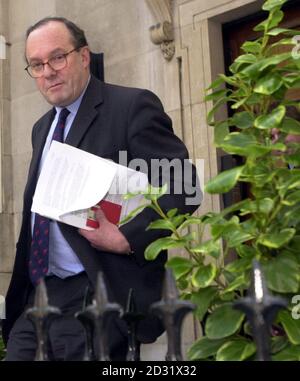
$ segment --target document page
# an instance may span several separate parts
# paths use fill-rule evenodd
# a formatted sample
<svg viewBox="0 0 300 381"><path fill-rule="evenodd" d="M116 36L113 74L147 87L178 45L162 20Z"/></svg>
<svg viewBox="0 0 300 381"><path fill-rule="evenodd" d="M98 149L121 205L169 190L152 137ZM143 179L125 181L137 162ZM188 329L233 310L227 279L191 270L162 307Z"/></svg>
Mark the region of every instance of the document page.
<svg viewBox="0 0 300 381"><path fill-rule="evenodd" d="M143 196L139 195L129 200L124 200L124 195L129 192L134 192L147 189L148 179L146 175L84 151L66 144L53 141L40 174L33 199L32 212L38 213L51 219L89 230L97 228L98 224L95 218L95 211L100 207L111 222L116 224L143 201Z"/></svg>

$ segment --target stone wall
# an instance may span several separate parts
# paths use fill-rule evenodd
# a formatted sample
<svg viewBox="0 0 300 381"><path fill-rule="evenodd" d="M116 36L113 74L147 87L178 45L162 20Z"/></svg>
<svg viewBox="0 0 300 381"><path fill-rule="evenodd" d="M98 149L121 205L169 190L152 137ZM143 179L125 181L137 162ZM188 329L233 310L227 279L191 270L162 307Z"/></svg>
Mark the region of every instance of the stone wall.
<svg viewBox="0 0 300 381"><path fill-rule="evenodd" d="M0 233L0 295L5 295L6 289L10 278L13 256L14 238L13 198L12 159L10 125L10 102L11 98L10 89L10 49L5 43L9 42L8 4L8 0L0 0L0 32L2 47L1 45L2 53L0 59L0 149Z"/></svg>

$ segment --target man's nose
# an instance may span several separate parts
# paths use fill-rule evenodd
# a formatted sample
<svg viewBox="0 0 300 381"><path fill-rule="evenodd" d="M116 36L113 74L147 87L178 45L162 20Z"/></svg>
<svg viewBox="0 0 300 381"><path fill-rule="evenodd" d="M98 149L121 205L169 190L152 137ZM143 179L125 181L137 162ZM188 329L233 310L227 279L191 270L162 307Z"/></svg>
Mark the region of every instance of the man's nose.
<svg viewBox="0 0 300 381"><path fill-rule="evenodd" d="M48 64L50 63L45 63L44 66L44 70L43 74L45 78L50 77L56 74L56 71Z"/></svg>

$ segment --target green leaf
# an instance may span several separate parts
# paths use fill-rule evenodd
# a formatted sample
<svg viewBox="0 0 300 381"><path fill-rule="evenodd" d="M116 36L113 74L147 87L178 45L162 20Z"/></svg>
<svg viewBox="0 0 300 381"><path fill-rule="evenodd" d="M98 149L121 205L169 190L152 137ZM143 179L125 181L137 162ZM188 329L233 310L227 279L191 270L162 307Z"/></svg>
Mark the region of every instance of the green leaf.
<svg viewBox="0 0 300 381"><path fill-rule="evenodd" d="M288 89L293 88L299 88L300 86L300 79L299 75L298 75L290 74L292 75L287 75L282 78L283 81L285 85Z"/></svg>
<svg viewBox="0 0 300 381"><path fill-rule="evenodd" d="M249 200L247 204L246 202L241 208L241 212L240 214L241 216L246 215L250 213L256 213L263 214L267 215L268 214L272 211L274 206L274 202L272 199L268 198L262 198L264 199L259 199L252 201Z"/></svg>
<svg viewBox="0 0 300 381"><path fill-rule="evenodd" d="M271 146L259 145L250 146L248 152L247 151L248 156L252 156L254 159L255 157L257 158L264 155L269 152L271 152L275 150L283 152L286 150L286 146L282 143L276 143Z"/></svg>
<svg viewBox="0 0 300 381"><path fill-rule="evenodd" d="M253 136L238 132L233 132L226 136L223 143L220 145L223 150L228 153L232 154L245 155L249 154L249 149L256 145L257 141L256 140Z"/></svg>
<svg viewBox="0 0 300 381"><path fill-rule="evenodd" d="M246 219L245 221L241 222L240 227L242 231L247 232L253 236L256 236L257 234L258 227L257 224L257 220L256 222L254 218L252 219Z"/></svg>
<svg viewBox="0 0 300 381"><path fill-rule="evenodd" d="M229 133L229 129L227 121L226 122L218 123L214 128L214 141L216 145L219 145L223 143L224 139Z"/></svg>
<svg viewBox="0 0 300 381"><path fill-rule="evenodd" d="M172 231L173 226L170 220L159 219L154 221L149 224L146 230L157 229L171 230Z"/></svg>
<svg viewBox="0 0 300 381"><path fill-rule="evenodd" d="M282 78L280 74L271 72L266 75L259 80L253 90L257 93L265 95L270 95L277 91L283 84L283 82Z"/></svg>
<svg viewBox="0 0 300 381"><path fill-rule="evenodd" d="M151 205L145 203L139 206L133 210L125 217L119 222L119 226L120 225L124 224L128 222L144 209L147 207L150 207L151 209Z"/></svg>
<svg viewBox="0 0 300 381"><path fill-rule="evenodd" d="M278 184L277 189L282 190L288 190L296 188L300 186L300 171L296 169L289 171L289 175L287 179L284 179L284 181L281 181L279 185Z"/></svg>
<svg viewBox="0 0 300 381"><path fill-rule="evenodd" d="M237 57L232 65L230 65L229 70L233 73L237 73L240 69L246 65L248 65L256 62L257 59L256 58L253 54L245 54Z"/></svg>
<svg viewBox="0 0 300 381"><path fill-rule="evenodd" d="M280 311L278 314L279 321L281 322L284 328L289 340L292 344L296 345L300 344L300 319L297 320L292 317L290 312L288 311Z"/></svg>
<svg viewBox="0 0 300 381"><path fill-rule="evenodd" d="M199 289L198 291L193 293L191 299L191 300L197 307L194 313L200 322L203 318L211 304L211 303L215 297L217 295L218 291L217 287L213 286L209 286L209 287Z"/></svg>
<svg viewBox="0 0 300 381"><path fill-rule="evenodd" d="M269 50L271 55L273 50L278 48L289 46L287 45L291 46L292 49L296 43L297 42L293 42L293 39L289 37L290 38L283 38L277 42L269 45L268 50L268 52ZM288 70L289 66L290 65L285 65L284 68L284 70ZM283 79L285 79L284 77Z"/></svg>
<svg viewBox="0 0 300 381"><path fill-rule="evenodd" d="M216 360L219 361L243 361L251 356L256 352L256 348L254 343L242 338L240 339L233 340L225 343L220 347L217 353Z"/></svg>
<svg viewBox="0 0 300 381"><path fill-rule="evenodd" d="M291 206L300 203L300 190L296 190L288 195L282 202L285 205Z"/></svg>
<svg viewBox="0 0 300 381"><path fill-rule="evenodd" d="M282 20L284 16L284 14L281 10L277 9L273 9L275 10L270 14L270 17L266 20L257 25L253 30L256 31L267 31L277 26Z"/></svg>
<svg viewBox="0 0 300 381"><path fill-rule="evenodd" d="M211 125L213 124L214 116L219 107L225 104L229 101L229 98L227 97L223 97L225 98L218 99L211 110L209 112L207 116L207 122L210 126Z"/></svg>
<svg viewBox="0 0 300 381"><path fill-rule="evenodd" d="M205 96L204 100L207 101L215 100L220 98L224 96L228 93L228 89L221 89L223 90L218 90L209 94Z"/></svg>
<svg viewBox="0 0 300 381"><path fill-rule="evenodd" d="M244 272L248 270L252 267L252 263L253 257L251 256L247 256L240 259L237 259L233 261L227 265L225 267L227 271L234 273L240 272Z"/></svg>
<svg viewBox="0 0 300 381"><path fill-rule="evenodd" d="M161 251L173 248L180 248L185 246L187 241L183 240L177 240L171 237L163 237L151 243L146 249L144 254L146 259L149 260L154 260L158 255Z"/></svg>
<svg viewBox="0 0 300 381"><path fill-rule="evenodd" d="M253 235L246 232L239 228L235 230L234 230L230 233L224 235L224 238L226 238L227 242L229 248L233 248L239 245L244 242L246 242L253 238Z"/></svg>
<svg viewBox="0 0 300 381"><path fill-rule="evenodd" d="M290 253L285 252L270 260L263 265L263 267L265 274L268 288L274 291L284 293L294 293L298 292L300 279L299 266L297 260L294 255Z"/></svg>
<svg viewBox="0 0 300 381"><path fill-rule="evenodd" d="M177 214L178 210L177 208L172 208L174 209L170 209L167 213L167 217L169 218L172 218L173 217Z"/></svg>
<svg viewBox="0 0 300 381"><path fill-rule="evenodd" d="M169 185L165 184L161 187L154 187L151 185L149 185L147 191L145 192L143 192L145 199L149 200L150 201L156 201L165 194L166 194L168 190L168 186Z"/></svg>
<svg viewBox="0 0 300 381"><path fill-rule="evenodd" d="M219 297L221 301L232 302L235 298L236 296L234 291L230 292L221 292L219 295Z"/></svg>
<svg viewBox="0 0 300 381"><path fill-rule="evenodd" d="M214 239L218 239L222 236L226 236L226 237L232 233L235 229L238 229L239 225L239 219L237 216L233 216L230 220L227 220L223 219L219 221L214 221L211 227L211 233Z"/></svg>
<svg viewBox="0 0 300 381"><path fill-rule="evenodd" d="M259 53L261 50L261 44L259 42L255 41L246 41L241 47L241 49L247 53Z"/></svg>
<svg viewBox="0 0 300 381"><path fill-rule="evenodd" d="M240 257L244 258L248 257L252 259L251 260L255 257L256 253L256 251L253 247L246 244L238 247L236 249Z"/></svg>
<svg viewBox="0 0 300 381"><path fill-rule="evenodd" d="M231 109L235 110L239 109L243 104L244 106L244 102L245 104L248 98L248 96L246 96L231 105Z"/></svg>
<svg viewBox="0 0 300 381"><path fill-rule="evenodd" d="M243 274L237 277L231 282L228 285L223 291L222 294L226 294L238 289L242 287L243 288L245 288L246 285L245 274Z"/></svg>
<svg viewBox="0 0 300 381"><path fill-rule="evenodd" d="M281 170L277 171L277 172L279 176L277 187L280 191L281 195L284 195L287 190L296 188L300 186L300 170L296 169L291 170L283 168L285 169Z"/></svg>
<svg viewBox="0 0 300 381"><path fill-rule="evenodd" d="M300 240L300 235L295 235L291 241L290 240L289 246L289 250L290 250L294 251L297 254L299 254ZM299 231L298 234L300 233Z"/></svg>
<svg viewBox="0 0 300 381"><path fill-rule="evenodd" d="M217 273L217 269L215 264L211 263L205 266L201 266L193 275L191 280L194 287L200 288L204 288L210 285L211 283L214 279Z"/></svg>
<svg viewBox="0 0 300 381"><path fill-rule="evenodd" d="M254 117L252 113L244 111L244 112L235 113L232 119L232 124L240 129L246 129L252 127L254 123Z"/></svg>
<svg viewBox="0 0 300 381"><path fill-rule="evenodd" d="M275 9L272 11L271 18L269 20L268 26L268 30L272 29L273 28L278 26L281 21L282 21L284 17L284 12L279 9Z"/></svg>
<svg viewBox="0 0 300 381"><path fill-rule="evenodd" d="M227 76L223 74L219 74L220 78L223 79L224 82L232 86L236 86L237 85L237 81L234 76Z"/></svg>
<svg viewBox="0 0 300 381"><path fill-rule="evenodd" d="M177 283L178 289L184 291L188 289L189 285L189 281L184 277L177 279Z"/></svg>
<svg viewBox="0 0 300 381"><path fill-rule="evenodd" d="M220 242L218 242L214 240L210 240L196 246L191 249L192 252L197 253L201 253L207 255L212 255L215 257L217 252L217 256L219 256L220 252ZM213 253L215 254L210 254Z"/></svg>
<svg viewBox="0 0 300 381"><path fill-rule="evenodd" d="M196 360L205 359L212 356L216 354L218 350L226 341L226 339L214 340L210 340L210 339L206 337L202 337L194 343L191 347L188 352L188 357L190 361Z"/></svg>
<svg viewBox="0 0 300 381"><path fill-rule="evenodd" d="M257 61L257 57L255 55L251 54L246 54L238 56L235 60L235 62L242 63L255 63Z"/></svg>
<svg viewBox="0 0 300 381"><path fill-rule="evenodd" d="M261 213L265 214L269 214L272 210L274 206L274 200L270 198L264 198L260 200L259 199L255 202L254 200L253 204L255 204L255 211Z"/></svg>
<svg viewBox="0 0 300 381"><path fill-rule="evenodd" d="M182 230L188 226L193 225L200 225L202 224L202 220L201 217L191 216L186 216L186 221L185 221L180 225L179 229Z"/></svg>
<svg viewBox="0 0 300 381"><path fill-rule="evenodd" d="M273 97L276 101L281 102L282 102L282 99L285 98L287 91L287 86L284 86L280 87L277 91L272 94Z"/></svg>
<svg viewBox="0 0 300 381"><path fill-rule="evenodd" d="M217 79L213 81L209 87L205 89L207 91L211 89L215 89L220 87L224 82L224 79L220 77L217 78Z"/></svg>
<svg viewBox="0 0 300 381"><path fill-rule="evenodd" d="M231 303L227 303L216 308L208 318L206 323L205 330L208 338L213 339L218 339L222 338L227 337L235 333L239 330L242 323L245 315L240 311L234 310Z"/></svg>
<svg viewBox="0 0 300 381"><path fill-rule="evenodd" d="M227 192L234 187L242 173L244 166L239 166L232 169L222 172L216 176L216 177L209 181L205 187L205 191L212 194L219 193L223 193Z"/></svg>
<svg viewBox="0 0 300 381"><path fill-rule="evenodd" d="M300 361L300 345L296 346L292 345L289 345L281 351L272 356L272 360L275 361Z"/></svg>
<svg viewBox="0 0 300 381"><path fill-rule="evenodd" d="M222 210L219 214L220 217L224 217L227 216L227 215L240 210L243 206L249 202L249 199L245 199L243 200L231 205L228 207Z"/></svg>
<svg viewBox="0 0 300 381"><path fill-rule="evenodd" d="M275 337L271 337L271 353L274 354L278 352L283 350L288 344L288 341L286 337L284 336L273 336Z"/></svg>
<svg viewBox="0 0 300 381"><path fill-rule="evenodd" d="M258 240L258 244L259 243L270 248L276 248L276 249L281 247L287 243L292 239L296 232L296 229L292 228L285 228L278 232L275 231L271 233L261 234Z"/></svg>
<svg viewBox="0 0 300 381"><path fill-rule="evenodd" d="M288 155L287 154L284 158L284 160L286 163L294 165L296 167L300 167L300 150L298 150L298 152Z"/></svg>
<svg viewBox="0 0 300 381"><path fill-rule="evenodd" d="M284 117L286 112L286 108L284 106L280 105L271 112L270 114L266 115L262 115L255 119L254 126L260 129L269 129L278 127L282 121Z"/></svg>
<svg viewBox="0 0 300 381"><path fill-rule="evenodd" d="M180 215L173 217L171 220L172 223L175 228L177 228L182 225L183 221L187 220L186 219L186 215Z"/></svg>
<svg viewBox="0 0 300 381"><path fill-rule="evenodd" d="M270 11L274 10L275 8L280 7L288 1L286 0L267 0L264 4L262 8L263 10Z"/></svg>
<svg viewBox="0 0 300 381"><path fill-rule="evenodd" d="M247 335L252 336L253 334L251 326L249 322L250 321L246 321L243 326L243 332Z"/></svg>
<svg viewBox="0 0 300 381"><path fill-rule="evenodd" d="M275 66L282 62L291 58L291 54L290 52L288 53L284 53L275 55L271 57L265 58L255 63L248 66L241 71L241 75L243 75L252 79L256 79L265 69Z"/></svg>
<svg viewBox="0 0 300 381"><path fill-rule="evenodd" d="M297 120L290 118L286 117L283 121L281 126L280 127L280 131L290 134L300 135L300 124Z"/></svg>
<svg viewBox="0 0 300 381"><path fill-rule="evenodd" d="M285 224L289 224L291 226L295 226L299 224L300 222L300 204L296 204L293 208L289 208L288 211L285 212L283 216L283 220Z"/></svg>
<svg viewBox="0 0 300 381"><path fill-rule="evenodd" d="M276 36L280 34L291 35L289 36L299 35L299 31L297 30L282 28L278 27L278 28L271 29L271 30L267 32L267 35L274 36ZM292 41L291 39L291 43L292 45Z"/></svg>
<svg viewBox="0 0 300 381"><path fill-rule="evenodd" d="M263 96L261 94L255 93L253 92L248 98L246 102L246 104L251 106L254 105L255 105L262 102L262 100Z"/></svg>
<svg viewBox="0 0 300 381"><path fill-rule="evenodd" d="M176 279L176 280L190 272L192 270L193 266L192 262L189 259L181 257L171 257L168 261L166 265L166 267L171 268Z"/></svg>

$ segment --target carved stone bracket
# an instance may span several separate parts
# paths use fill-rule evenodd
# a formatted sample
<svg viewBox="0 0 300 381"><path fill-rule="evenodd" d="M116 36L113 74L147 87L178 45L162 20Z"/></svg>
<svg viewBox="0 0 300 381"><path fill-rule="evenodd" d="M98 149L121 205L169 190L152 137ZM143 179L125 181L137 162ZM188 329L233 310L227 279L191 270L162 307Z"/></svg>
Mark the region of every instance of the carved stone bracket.
<svg viewBox="0 0 300 381"><path fill-rule="evenodd" d="M171 3L172 0L145 0L148 6L157 23L149 28L151 41L155 44L160 46L163 55L166 60L171 60L175 53L174 34L173 24L172 20Z"/></svg>

